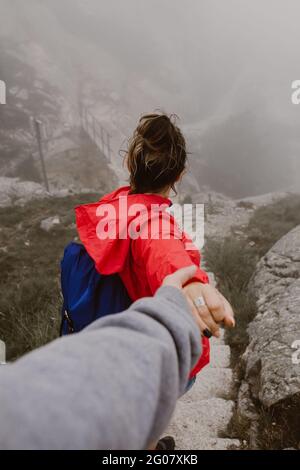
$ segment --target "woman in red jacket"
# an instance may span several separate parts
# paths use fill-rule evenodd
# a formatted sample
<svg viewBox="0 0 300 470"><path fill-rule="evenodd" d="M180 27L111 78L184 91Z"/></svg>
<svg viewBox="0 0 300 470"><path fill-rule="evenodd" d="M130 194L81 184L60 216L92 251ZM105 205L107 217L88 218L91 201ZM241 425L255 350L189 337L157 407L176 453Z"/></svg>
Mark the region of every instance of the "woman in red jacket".
<svg viewBox="0 0 300 470"><path fill-rule="evenodd" d="M223 321L229 325L234 323L230 304L215 290L214 294L220 302L213 317L207 306L196 304L197 299L209 302L213 287L207 288L208 277L200 267L200 254L187 235L179 229L174 219L166 210L172 204L168 196L185 171L187 160L185 139L173 119L164 114L152 114L142 116L130 141L126 157L126 161L130 177L130 185L119 189L103 197L99 202L76 207L77 226L81 241L94 261L98 271L103 274L118 273L133 301L146 296L152 296L161 284L164 278L178 269L194 264L198 268L192 280L185 287L185 293L192 309L199 310L199 322L202 332L202 354L195 368L191 371L189 385L193 384L196 375L209 361L209 337L213 334L218 337L218 322Z"/></svg>

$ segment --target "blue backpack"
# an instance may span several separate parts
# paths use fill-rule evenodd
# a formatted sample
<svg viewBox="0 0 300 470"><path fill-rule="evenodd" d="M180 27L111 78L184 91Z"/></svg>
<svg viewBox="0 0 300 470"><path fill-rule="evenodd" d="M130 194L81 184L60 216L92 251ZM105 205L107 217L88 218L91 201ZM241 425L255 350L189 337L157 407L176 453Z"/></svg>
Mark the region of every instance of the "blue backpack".
<svg viewBox="0 0 300 470"><path fill-rule="evenodd" d="M64 335L80 331L95 320L99 318L107 315L121 312L129 307L132 302L118 274L106 275L99 274L95 267L95 263L87 252L84 246L78 243L71 242L65 249L63 258L61 262L61 284L63 299L61 329L60 334Z"/></svg>

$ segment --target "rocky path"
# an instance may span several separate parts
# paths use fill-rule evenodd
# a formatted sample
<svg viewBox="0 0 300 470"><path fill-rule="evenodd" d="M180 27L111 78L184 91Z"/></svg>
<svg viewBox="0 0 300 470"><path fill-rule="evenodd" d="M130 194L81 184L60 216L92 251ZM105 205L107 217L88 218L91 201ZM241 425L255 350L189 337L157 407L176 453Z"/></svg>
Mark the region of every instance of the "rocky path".
<svg viewBox="0 0 300 470"><path fill-rule="evenodd" d="M227 449L232 446L239 447L240 443L238 440L219 437L225 435L227 427L232 417L234 409L234 402L232 401L233 373L230 367L230 347L224 343L224 331L222 331L221 339L211 338L211 361L209 365L201 371L192 389L179 400L171 423L166 433L174 436L177 449L199 450L203 449Z"/></svg>
<svg viewBox="0 0 300 470"><path fill-rule="evenodd" d="M226 435L227 428L233 415L235 404L233 400L233 372L230 366L230 347L225 344L224 335L224 329L219 339L213 338L210 340L211 346L211 359L210 364L201 371L192 389L187 393L178 401L172 421L167 430L167 434L174 436L177 449L198 450L224 450L232 447L237 448L240 446L240 441L235 439L231 439L220 437ZM215 279L213 273L209 273L211 284L215 285ZM217 227L213 222L214 231Z"/></svg>
<svg viewBox="0 0 300 470"><path fill-rule="evenodd" d="M223 438L232 417L235 408L233 388L234 382L233 372L230 366L230 347L224 343L224 333L220 339L211 338L211 363L200 372L192 389L179 400L171 423L167 432L175 437L176 444L178 449L196 450L207 449L223 450L233 447L238 448L241 444L239 440ZM246 226L253 212L256 208L270 203L285 196L285 193L277 193L239 200L233 200L220 195L199 194L193 196L193 202L201 202L206 204L205 237L223 238L228 235L239 236L238 228ZM214 275L210 274L211 283L215 283ZM214 209L208 212L207 208ZM184 215L189 217L189 212Z"/></svg>

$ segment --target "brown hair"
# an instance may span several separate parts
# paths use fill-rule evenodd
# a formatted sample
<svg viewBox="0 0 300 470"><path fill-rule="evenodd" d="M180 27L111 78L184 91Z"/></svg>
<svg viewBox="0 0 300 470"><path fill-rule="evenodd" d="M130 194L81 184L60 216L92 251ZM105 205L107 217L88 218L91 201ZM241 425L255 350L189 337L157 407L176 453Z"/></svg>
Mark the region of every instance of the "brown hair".
<svg viewBox="0 0 300 470"><path fill-rule="evenodd" d="M127 155L127 165L130 175L130 184L132 193L158 192L168 186L174 187L175 183L182 172L185 169L187 156L185 140L180 130L175 123L177 116L173 115L169 116L165 114L148 114L142 116L134 133L130 140Z"/></svg>

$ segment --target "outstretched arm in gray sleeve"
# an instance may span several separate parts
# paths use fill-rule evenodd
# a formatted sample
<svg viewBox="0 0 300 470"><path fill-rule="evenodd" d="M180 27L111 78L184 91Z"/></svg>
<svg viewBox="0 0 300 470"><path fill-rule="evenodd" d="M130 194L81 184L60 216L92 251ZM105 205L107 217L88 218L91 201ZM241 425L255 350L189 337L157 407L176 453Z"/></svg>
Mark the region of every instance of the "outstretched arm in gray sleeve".
<svg viewBox="0 0 300 470"><path fill-rule="evenodd" d="M61 338L19 359L16 363L0 367L0 448L5 449L142 449L159 438L169 421L178 397L183 393L189 373L200 354L200 334L181 291L174 287L167 286L159 289L154 298L147 298L137 301L125 312L98 320L80 333Z"/></svg>

